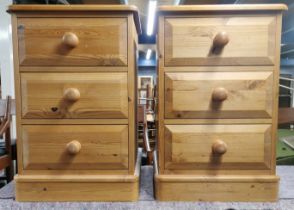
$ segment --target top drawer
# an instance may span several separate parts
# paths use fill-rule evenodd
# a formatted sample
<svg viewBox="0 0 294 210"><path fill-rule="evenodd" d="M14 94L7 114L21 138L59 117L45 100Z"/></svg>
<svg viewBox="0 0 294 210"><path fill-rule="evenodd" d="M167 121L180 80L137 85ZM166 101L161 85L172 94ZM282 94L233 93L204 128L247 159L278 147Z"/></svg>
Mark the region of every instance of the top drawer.
<svg viewBox="0 0 294 210"><path fill-rule="evenodd" d="M276 18L273 16L261 16L225 17L197 17L165 18L165 66L180 66L203 65L274 65L275 49L275 36Z"/></svg>
<svg viewBox="0 0 294 210"><path fill-rule="evenodd" d="M58 18L18 18L19 64L23 66L127 66L127 18L63 18L59 20Z"/></svg>

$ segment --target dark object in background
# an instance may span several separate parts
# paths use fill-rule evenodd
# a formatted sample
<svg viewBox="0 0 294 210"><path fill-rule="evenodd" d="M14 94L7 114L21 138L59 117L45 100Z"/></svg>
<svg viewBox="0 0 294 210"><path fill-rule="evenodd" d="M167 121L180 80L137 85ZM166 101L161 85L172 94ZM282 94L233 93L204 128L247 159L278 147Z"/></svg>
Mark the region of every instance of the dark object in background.
<svg viewBox="0 0 294 210"><path fill-rule="evenodd" d="M280 87L279 90L279 108L284 108L291 107L291 99L292 101L291 91L288 89L287 89ZM280 84L287 87L291 87L291 81L285 80L280 79L279 84ZM279 124L279 129L285 128L283 129L288 129L290 128L290 124L288 123L282 123L284 124ZM281 74L280 76L283 77L292 79L292 75L288 74Z"/></svg>
<svg viewBox="0 0 294 210"><path fill-rule="evenodd" d="M279 107L291 107L291 91L288 89L287 89L280 87L279 90ZM291 81L285 80L280 79L279 84L280 84L287 87L291 87ZM291 79L292 77L292 75L288 74L282 74L279 76Z"/></svg>
<svg viewBox="0 0 294 210"><path fill-rule="evenodd" d="M13 0L14 4L82 4L82 0Z"/></svg>
<svg viewBox="0 0 294 210"><path fill-rule="evenodd" d="M0 177L1 180L5 179L7 183L13 180L14 173L14 169L13 160L16 160L16 153L12 153L16 151L15 145L16 147L15 140L12 144L11 133L12 111L13 112L15 113L15 102L14 105L10 96L7 96L6 100L1 100L0 107L0 135L2 139L0 143L0 170L4 170L5 168L5 177Z"/></svg>

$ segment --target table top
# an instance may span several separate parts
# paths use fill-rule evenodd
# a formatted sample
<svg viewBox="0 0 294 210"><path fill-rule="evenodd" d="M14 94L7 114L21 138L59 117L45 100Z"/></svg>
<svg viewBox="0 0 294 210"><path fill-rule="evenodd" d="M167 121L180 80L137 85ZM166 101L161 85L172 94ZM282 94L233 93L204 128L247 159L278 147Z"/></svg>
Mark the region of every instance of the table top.
<svg viewBox="0 0 294 210"><path fill-rule="evenodd" d="M61 13L70 12L93 12L126 13L130 13L129 12L133 13L134 19L138 34L142 33L141 32L141 25L139 17L138 9L136 6L132 5L91 5L87 4L87 5L82 4L78 5L53 5L31 4L15 4L9 6L7 12L12 13L19 13L23 12L27 13L54 12L63 12Z"/></svg>
<svg viewBox="0 0 294 210"><path fill-rule="evenodd" d="M259 11L263 10L272 11L279 11L286 10L289 8L284 4L221 4L217 5L181 5L173 6L175 5L163 6L158 7L158 11L162 13L167 12L205 12L214 11L212 12L221 11Z"/></svg>

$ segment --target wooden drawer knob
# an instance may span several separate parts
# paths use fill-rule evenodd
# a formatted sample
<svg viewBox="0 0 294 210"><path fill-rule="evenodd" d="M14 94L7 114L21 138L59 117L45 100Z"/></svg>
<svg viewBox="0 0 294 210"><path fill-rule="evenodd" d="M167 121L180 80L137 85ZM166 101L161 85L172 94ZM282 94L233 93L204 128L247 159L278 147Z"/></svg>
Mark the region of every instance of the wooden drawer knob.
<svg viewBox="0 0 294 210"><path fill-rule="evenodd" d="M66 149L67 151L70 155L74 155L78 154L81 149L81 145L79 141L75 140L74 140L70 142L66 145Z"/></svg>
<svg viewBox="0 0 294 210"><path fill-rule="evenodd" d="M227 33L224 31L220 32L214 37L213 43L213 46L216 48L222 48L226 45L227 45L229 41L229 37Z"/></svg>
<svg viewBox="0 0 294 210"><path fill-rule="evenodd" d="M219 88L215 88L213 91L212 95L212 99L215 101L222 101L226 100L228 96L228 92L225 88L221 87L217 87Z"/></svg>
<svg viewBox="0 0 294 210"><path fill-rule="evenodd" d="M212 147L212 151L214 154L221 155L225 154L227 151L227 144L221 140L217 140L213 143Z"/></svg>
<svg viewBox="0 0 294 210"><path fill-rule="evenodd" d="M73 48L77 47L79 43L79 39L76 34L72 33L73 32L69 32L65 33L62 39L62 42L67 46Z"/></svg>
<svg viewBox="0 0 294 210"><path fill-rule="evenodd" d="M71 102L75 102L79 100L80 98L80 93L78 89L74 88L69 88L65 90L64 93L64 98L67 100Z"/></svg>

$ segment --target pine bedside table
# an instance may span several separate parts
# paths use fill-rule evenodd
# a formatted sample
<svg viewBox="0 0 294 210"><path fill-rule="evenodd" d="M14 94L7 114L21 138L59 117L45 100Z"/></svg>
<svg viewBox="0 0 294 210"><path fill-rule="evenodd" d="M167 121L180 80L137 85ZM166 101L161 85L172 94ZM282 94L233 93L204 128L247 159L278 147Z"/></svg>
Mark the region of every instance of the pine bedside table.
<svg viewBox="0 0 294 210"><path fill-rule="evenodd" d="M138 199L140 158L135 141L136 69L136 62L137 34L141 31L138 13L136 7L121 5L78 5L74 6L62 5L13 5L8 10L12 15L12 28L13 32L17 120L18 152L19 174L15 177L16 183L16 201L129 201Z"/></svg>
<svg viewBox="0 0 294 210"><path fill-rule="evenodd" d="M159 108L158 113L159 117L158 150L157 156L158 162L158 169L155 175L156 198L160 200L189 201L197 200L202 201L275 201L278 196L278 178L275 173L275 159L280 53L281 25L282 11L288 8L284 5L206 5L201 6L161 6L158 12L159 20L158 29L159 51Z"/></svg>

